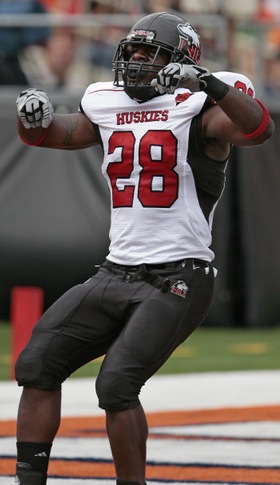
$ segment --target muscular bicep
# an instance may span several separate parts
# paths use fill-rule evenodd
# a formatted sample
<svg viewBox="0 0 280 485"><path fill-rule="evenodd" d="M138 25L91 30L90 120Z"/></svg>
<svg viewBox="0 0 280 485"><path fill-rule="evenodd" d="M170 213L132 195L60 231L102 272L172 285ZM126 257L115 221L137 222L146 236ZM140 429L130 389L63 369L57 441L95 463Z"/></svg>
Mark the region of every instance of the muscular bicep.
<svg viewBox="0 0 280 485"><path fill-rule="evenodd" d="M202 122L203 132L203 137L207 139L215 140L216 139L218 143L227 144L243 147L246 146L250 146L251 144L242 134L238 128L222 110L217 106L213 106L204 113Z"/></svg>
<svg viewBox="0 0 280 485"><path fill-rule="evenodd" d="M227 94L218 104L211 107L203 113L203 128L205 137L214 139L229 143L240 147L255 146L265 143L272 135L274 131L274 124L265 106L259 101L239 90L234 87L230 86Z"/></svg>
<svg viewBox="0 0 280 485"><path fill-rule="evenodd" d="M99 143L99 139L90 120L82 113L77 113L73 114L64 115L60 114L55 114L54 118L47 136L41 145L42 146L64 149L79 149L93 146Z"/></svg>
<svg viewBox="0 0 280 485"><path fill-rule="evenodd" d="M36 128L26 129L17 117L17 125L19 134L21 138L25 143L42 147L65 149L72 150L84 148L96 145L100 143L100 139L91 122L83 113L75 113L65 115L59 114L55 114L52 122L48 129L43 129L42 127Z"/></svg>

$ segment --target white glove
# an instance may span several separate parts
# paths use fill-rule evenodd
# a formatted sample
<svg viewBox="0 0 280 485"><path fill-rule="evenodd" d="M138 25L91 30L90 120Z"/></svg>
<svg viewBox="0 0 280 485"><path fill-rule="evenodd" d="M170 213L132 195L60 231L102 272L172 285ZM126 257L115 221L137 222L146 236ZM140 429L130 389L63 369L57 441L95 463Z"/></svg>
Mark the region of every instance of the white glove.
<svg viewBox="0 0 280 485"><path fill-rule="evenodd" d="M207 86L207 79L211 74L207 68L194 65L175 63L170 63L158 72L157 79L152 79L151 85L155 87L160 94L168 93L169 94L173 94L177 87L183 87L188 89L193 92L204 90Z"/></svg>
<svg viewBox="0 0 280 485"><path fill-rule="evenodd" d="M44 91L33 88L29 88L21 92L18 97L16 101L17 109L19 117L25 128L27 129L39 127L48 128L53 119L53 114L54 110L51 102L48 96Z"/></svg>

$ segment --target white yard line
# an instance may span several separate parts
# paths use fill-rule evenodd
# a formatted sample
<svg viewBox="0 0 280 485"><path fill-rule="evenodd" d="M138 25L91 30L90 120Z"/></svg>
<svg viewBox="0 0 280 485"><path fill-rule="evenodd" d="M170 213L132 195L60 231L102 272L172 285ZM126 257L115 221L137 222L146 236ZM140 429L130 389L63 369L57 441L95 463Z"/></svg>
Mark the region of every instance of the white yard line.
<svg viewBox="0 0 280 485"><path fill-rule="evenodd" d="M146 412L185 410L214 409L228 407L280 405L280 370L270 371L199 373L194 374L155 376L149 380L142 390L141 400ZM185 441L167 440L150 440L148 446L148 459L159 463L167 461L176 462L197 462L198 456L201 463L230 465L265 466L279 467L280 445L280 429L278 423L252 423L220 424L216 426L214 424L194 425L176 431L183 434L208 435L208 439L204 441L190 439ZM98 406L95 391L95 379L87 378L83 379L69 379L63 386L62 416L87 416L101 415L105 414ZM92 454L93 447L99 458L111 459L107 438L99 438L94 440L78 438L74 439L60 438L55 439L52 456L87 456ZM2 420L15 419L21 390L14 381L0 382L0 425ZM115 480L101 479L92 480L76 479L50 478L47 485L115 485ZM11 437L0 439L0 456L15 456L15 439ZM13 485L13 477L1 475L1 458L0 460L0 485ZM263 438L269 442L258 441L252 446L250 442L242 441L242 437ZM241 437L241 441L223 441L223 436ZM172 427L163 429L165 434L172 433ZM161 432L160 426L149 431ZM190 485L198 485L198 482L186 482ZM167 485L163 482L154 482L158 485ZM183 485L175 482L171 485ZM172 450L172 457L170 453L170 446Z"/></svg>
<svg viewBox="0 0 280 485"><path fill-rule="evenodd" d="M142 404L146 411L207 409L221 407L236 406L267 405L280 404L280 369L270 371L253 371L202 373L169 375L161 375L152 377L143 388L141 395ZM95 391L95 378L86 378L82 379L68 379L63 385L62 416L76 416L99 415L104 413L98 406ZM0 385L0 419L15 419L17 411L21 390L14 381L2 381Z"/></svg>

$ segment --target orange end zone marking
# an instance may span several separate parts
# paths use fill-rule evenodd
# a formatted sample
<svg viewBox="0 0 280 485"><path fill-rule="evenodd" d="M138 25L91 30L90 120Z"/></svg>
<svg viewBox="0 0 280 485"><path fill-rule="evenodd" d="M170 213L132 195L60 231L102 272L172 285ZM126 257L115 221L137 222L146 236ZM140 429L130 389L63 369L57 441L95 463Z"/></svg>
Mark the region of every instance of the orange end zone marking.
<svg viewBox="0 0 280 485"><path fill-rule="evenodd" d="M255 406L253 407L243 407L182 411L168 411L151 413L147 413L147 419L150 427L157 426L163 427L166 426L177 426L182 425L221 423L259 421L280 421L280 406ZM102 436L106 435L105 415L100 416L64 417L57 436L72 437L78 436L81 437ZM15 436L16 428L15 420L0 420L0 436Z"/></svg>
<svg viewBox="0 0 280 485"><path fill-rule="evenodd" d="M280 468L258 468L211 466L169 466L157 464L147 466L147 479L179 481L193 481L204 482L211 481L218 482L243 483L280 484ZM73 461L54 460L50 462L49 472L49 476L75 478L115 478L115 472L113 463L96 462L96 463ZM15 468L15 459L3 459L1 462L1 474L6 475L13 475Z"/></svg>
<svg viewBox="0 0 280 485"><path fill-rule="evenodd" d="M280 485L280 467L264 468L239 466L241 467L193 465L163 465L159 464L147 465L147 479L155 479L159 481L185 481L208 482L259 484L269 484ZM148 423L150 427L157 426L180 426L194 424L263 421L280 421L280 406L253 406L255 407L226 408L205 410L158 412L147 414ZM115 471L112 461L104 462L100 461L92 462L80 460L58 460L54 459L50 461L49 476L76 478L115 478ZM58 435L66 437L93 437L106 436L105 423L105 415L88 417L63 417ZM0 436L15 436L16 428L15 420L0 420ZM15 458L1 458L1 475L14 475L15 469ZM151 437L153 436L151 428Z"/></svg>

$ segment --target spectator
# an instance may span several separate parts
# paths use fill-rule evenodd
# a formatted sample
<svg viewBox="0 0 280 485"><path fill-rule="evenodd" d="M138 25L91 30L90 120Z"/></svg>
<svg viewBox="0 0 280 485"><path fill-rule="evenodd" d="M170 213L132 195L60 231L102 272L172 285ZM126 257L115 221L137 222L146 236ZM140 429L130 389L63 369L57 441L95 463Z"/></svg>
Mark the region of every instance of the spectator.
<svg viewBox="0 0 280 485"><path fill-rule="evenodd" d="M56 27L47 41L46 46L29 46L21 57L21 64L29 85L35 85L45 89L69 88L73 85L77 88L82 84L82 88L89 79L85 72L86 66L82 66L82 62L76 60L76 42L77 38L73 29L66 27ZM87 71L90 69L87 66Z"/></svg>
<svg viewBox="0 0 280 485"><path fill-rule="evenodd" d="M124 35L123 29L116 25L108 25L106 26L100 25L90 32L90 59L93 65L100 68L100 75L102 78L107 77L112 78L112 58L116 49L116 45L121 37ZM94 15L105 14L109 15L113 14L124 13L122 9L123 7L128 6L127 2L100 0L91 0L89 3L88 10L90 14ZM131 2L130 7L132 8L134 2Z"/></svg>
<svg viewBox="0 0 280 485"><path fill-rule="evenodd" d="M63 12L72 14L79 13L84 13L84 6L85 0L41 0L42 3L48 11L55 13L56 12Z"/></svg>
<svg viewBox="0 0 280 485"><path fill-rule="evenodd" d="M264 66L263 85L265 93L270 96L276 97L280 97L280 28L278 27L268 30L265 37L264 60L263 64Z"/></svg>
<svg viewBox="0 0 280 485"><path fill-rule="evenodd" d="M163 11L168 11L172 10L175 11L180 11L180 1L178 0L145 0L144 5L145 3L145 12L147 13L151 13Z"/></svg>
<svg viewBox="0 0 280 485"><path fill-rule="evenodd" d="M280 19L280 4L279 0L260 0L259 5L258 13L257 14L257 18L262 21L269 21L267 22L278 20Z"/></svg>
<svg viewBox="0 0 280 485"><path fill-rule="evenodd" d="M189 13L219 13L223 4L224 8L228 2L221 2L218 0L207 0L209 1L202 0L198 0L195 2L192 0L179 0L180 10Z"/></svg>
<svg viewBox="0 0 280 485"><path fill-rule="evenodd" d="M0 84L5 85L27 85L28 82L24 73L21 68L19 60L19 56L26 46L34 44L44 44L49 36L49 29L45 27L6 27L0 26ZM37 13L46 13L45 9L39 1L33 0L14 0L13 2L5 0L0 0L0 14L8 14L17 15Z"/></svg>
<svg viewBox="0 0 280 485"><path fill-rule="evenodd" d="M266 94L270 96L276 97L280 97L280 47L274 54L274 55L266 59L265 65L264 88Z"/></svg>
<svg viewBox="0 0 280 485"><path fill-rule="evenodd" d="M267 30L264 36L265 44L264 42L263 57L263 64L264 68L263 79L263 87L264 91L268 96L279 97L280 95L280 27L274 24L279 23L280 17L280 0L260 0L259 9L257 13L256 20L265 24L267 24ZM269 26L273 23L273 27Z"/></svg>

